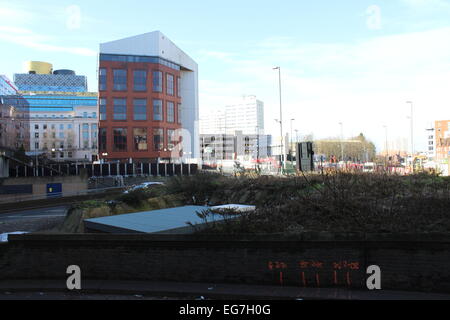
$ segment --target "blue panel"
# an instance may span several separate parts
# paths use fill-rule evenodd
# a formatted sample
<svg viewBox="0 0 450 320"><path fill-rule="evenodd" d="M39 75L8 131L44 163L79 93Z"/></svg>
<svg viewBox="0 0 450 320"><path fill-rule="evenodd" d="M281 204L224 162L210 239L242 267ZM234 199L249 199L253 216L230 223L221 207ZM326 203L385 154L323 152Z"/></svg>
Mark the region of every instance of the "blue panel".
<svg viewBox="0 0 450 320"><path fill-rule="evenodd" d="M50 197L58 197L62 196L62 185L61 183L58 183L54 184L47 184L47 196Z"/></svg>

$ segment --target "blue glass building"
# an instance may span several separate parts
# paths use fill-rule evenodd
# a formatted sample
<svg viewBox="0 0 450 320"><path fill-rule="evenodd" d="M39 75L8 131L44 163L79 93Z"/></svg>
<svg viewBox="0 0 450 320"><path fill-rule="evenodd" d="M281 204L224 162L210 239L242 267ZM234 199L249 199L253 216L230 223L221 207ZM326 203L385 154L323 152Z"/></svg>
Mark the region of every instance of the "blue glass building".
<svg viewBox="0 0 450 320"><path fill-rule="evenodd" d="M29 106L30 142L30 148L26 151L30 155L42 155L54 161L91 161L98 159L98 94L88 92L87 80L85 76L76 75L74 71L68 70L59 70L53 71L51 64L38 62L30 64L37 67L37 69L30 69L28 74L14 74L14 84L27 102ZM42 65L46 70L42 72Z"/></svg>

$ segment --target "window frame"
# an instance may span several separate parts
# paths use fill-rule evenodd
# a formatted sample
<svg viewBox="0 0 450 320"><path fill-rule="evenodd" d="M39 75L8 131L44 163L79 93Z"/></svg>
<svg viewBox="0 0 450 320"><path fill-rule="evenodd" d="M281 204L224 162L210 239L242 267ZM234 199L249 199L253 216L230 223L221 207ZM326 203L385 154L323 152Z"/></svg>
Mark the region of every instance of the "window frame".
<svg viewBox="0 0 450 320"><path fill-rule="evenodd" d="M113 120L116 121L127 121L128 117L127 113L128 109L127 107L128 101L128 99L126 98L113 98ZM119 113L117 112L116 111L116 107L123 107L124 105L125 109L124 112ZM125 104L123 105L116 105L116 101L118 101L121 100L125 101ZM117 115L124 115L124 118L116 118Z"/></svg>
<svg viewBox="0 0 450 320"><path fill-rule="evenodd" d="M149 151L148 128L146 127L134 127L133 130L133 151L136 152L147 152ZM146 145L146 149L140 150L136 147L136 138L137 136L135 132L137 130L145 130L145 137ZM141 136L142 138L142 135Z"/></svg>
<svg viewBox="0 0 450 320"><path fill-rule="evenodd" d="M113 152L128 152L128 135L127 128L121 127L114 127L112 128L113 130ZM125 138L125 142L120 145L124 145L124 147L123 149L119 149L115 146L117 146L116 141L116 137L120 137ZM126 133L119 136L115 134L116 132L116 130L122 130L122 133Z"/></svg>
<svg viewBox="0 0 450 320"><path fill-rule="evenodd" d="M120 91L118 92L128 91L128 70L126 69L113 69L113 91ZM124 71L125 76L116 76L115 72L119 72L120 71ZM123 82L117 83L116 84L116 79L125 79L124 84Z"/></svg>
<svg viewBox="0 0 450 320"><path fill-rule="evenodd" d="M144 69L137 69L133 70L133 91L136 92L146 92L148 91L147 87L148 81L148 71ZM141 85L143 89L136 89L136 84L137 86L136 79L136 73L138 72L143 72L145 73L145 77L138 79L144 79L144 84L138 84Z"/></svg>

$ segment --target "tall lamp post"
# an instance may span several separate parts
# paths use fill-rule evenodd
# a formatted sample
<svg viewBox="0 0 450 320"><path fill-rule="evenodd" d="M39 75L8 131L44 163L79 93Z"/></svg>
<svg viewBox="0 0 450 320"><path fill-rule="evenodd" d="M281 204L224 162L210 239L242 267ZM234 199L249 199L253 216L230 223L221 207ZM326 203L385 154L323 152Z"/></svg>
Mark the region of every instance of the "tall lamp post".
<svg viewBox="0 0 450 320"><path fill-rule="evenodd" d="M341 128L341 160L344 161L344 145L343 141L344 139L343 130L343 123L341 122L339 122L339 124Z"/></svg>
<svg viewBox="0 0 450 320"><path fill-rule="evenodd" d="M410 131L411 147L411 157L415 156L414 155L414 144L413 127L414 123L413 116L413 103L412 101L408 101L405 103L410 104L411 111L410 118L410 127L411 133Z"/></svg>
<svg viewBox="0 0 450 320"><path fill-rule="evenodd" d="M385 162L386 164L386 168L388 164L389 151L388 146L388 129L387 125L384 125L383 127L385 130L385 142L386 158Z"/></svg>
<svg viewBox="0 0 450 320"><path fill-rule="evenodd" d="M293 140L293 121L295 121L295 119L291 119L290 122L290 147L291 163L293 163L294 146Z"/></svg>
<svg viewBox="0 0 450 320"><path fill-rule="evenodd" d="M284 140L283 133L283 122L282 103L282 95L281 76L281 67L276 67L272 69L274 70L278 70L279 78L279 89L280 109L280 126L281 150L281 154L280 152L281 158L281 163L282 171L285 171L286 167L285 160L285 153L283 141Z"/></svg>
<svg viewBox="0 0 450 320"><path fill-rule="evenodd" d="M410 129L411 151L411 171L414 171L414 145L413 126L414 125L413 118L413 103L412 101L408 101L405 103L410 104L411 113L410 116Z"/></svg>

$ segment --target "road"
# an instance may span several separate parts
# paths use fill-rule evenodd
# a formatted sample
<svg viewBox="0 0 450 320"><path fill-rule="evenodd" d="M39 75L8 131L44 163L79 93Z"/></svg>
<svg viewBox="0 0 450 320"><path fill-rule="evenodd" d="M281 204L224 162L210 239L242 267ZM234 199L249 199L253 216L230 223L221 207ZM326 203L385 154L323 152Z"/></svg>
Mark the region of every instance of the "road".
<svg viewBox="0 0 450 320"><path fill-rule="evenodd" d="M0 233L13 232L17 231L30 232L42 231L52 228L64 220L69 206L57 206L55 207L37 209L33 209L0 214Z"/></svg>

